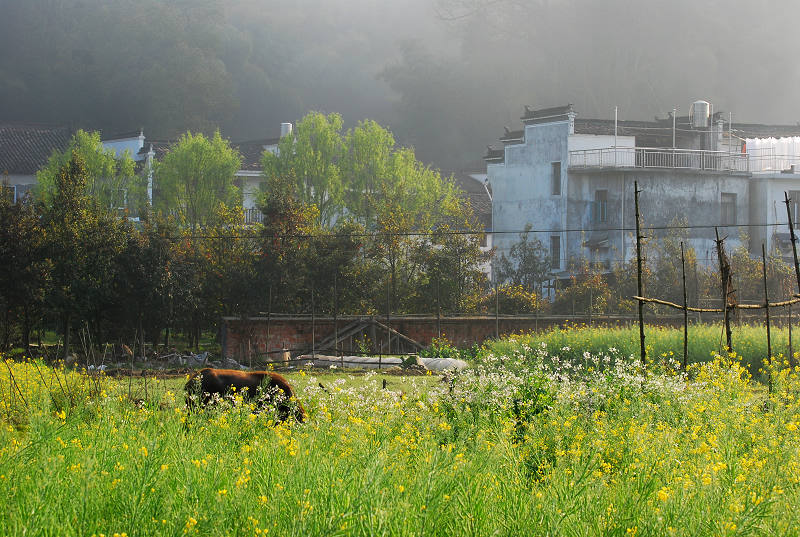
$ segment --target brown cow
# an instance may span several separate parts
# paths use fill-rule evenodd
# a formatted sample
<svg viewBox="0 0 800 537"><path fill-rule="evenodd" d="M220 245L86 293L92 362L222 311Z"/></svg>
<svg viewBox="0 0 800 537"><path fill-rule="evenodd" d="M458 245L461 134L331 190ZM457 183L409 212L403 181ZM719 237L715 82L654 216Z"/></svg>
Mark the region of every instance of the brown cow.
<svg viewBox="0 0 800 537"><path fill-rule="evenodd" d="M225 369L217 369L205 368L193 374L184 387L187 393L187 405L192 406L198 402L204 405L210 401L214 395L223 396L233 391L240 392L247 399L258 398L259 403L273 403L273 397L278 413L278 420L286 421L292 412L297 422L304 422L306 418L305 410L299 402L289 400L294 398L295 393L285 378L276 373L265 371L244 371Z"/></svg>

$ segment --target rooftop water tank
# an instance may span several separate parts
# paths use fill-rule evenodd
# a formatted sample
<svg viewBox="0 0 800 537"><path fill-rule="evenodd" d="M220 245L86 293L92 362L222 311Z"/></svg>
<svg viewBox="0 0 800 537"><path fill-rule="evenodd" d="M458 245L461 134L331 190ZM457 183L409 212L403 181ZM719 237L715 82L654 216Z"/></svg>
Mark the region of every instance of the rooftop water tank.
<svg viewBox="0 0 800 537"><path fill-rule="evenodd" d="M708 101L701 100L693 102L690 108L690 123L693 128L707 128L709 125L711 105Z"/></svg>

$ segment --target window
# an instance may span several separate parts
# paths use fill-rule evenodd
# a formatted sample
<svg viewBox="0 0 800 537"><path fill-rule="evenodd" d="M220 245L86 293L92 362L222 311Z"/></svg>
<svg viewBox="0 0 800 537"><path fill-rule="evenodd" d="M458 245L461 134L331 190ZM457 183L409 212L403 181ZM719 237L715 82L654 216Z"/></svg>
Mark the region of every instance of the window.
<svg viewBox="0 0 800 537"><path fill-rule="evenodd" d="M607 190L595 190L594 213L594 223L599 224L604 224L608 222L608 215Z"/></svg>
<svg viewBox="0 0 800 537"><path fill-rule="evenodd" d="M736 207L737 195L733 193L721 193L721 225L725 226L728 225L736 225Z"/></svg>
<svg viewBox="0 0 800 537"><path fill-rule="evenodd" d="M561 196L561 162L560 161L556 162L551 162L551 194L555 196Z"/></svg>
<svg viewBox="0 0 800 537"><path fill-rule="evenodd" d="M560 247L560 236L550 236L550 269L559 269L560 267L561 248Z"/></svg>

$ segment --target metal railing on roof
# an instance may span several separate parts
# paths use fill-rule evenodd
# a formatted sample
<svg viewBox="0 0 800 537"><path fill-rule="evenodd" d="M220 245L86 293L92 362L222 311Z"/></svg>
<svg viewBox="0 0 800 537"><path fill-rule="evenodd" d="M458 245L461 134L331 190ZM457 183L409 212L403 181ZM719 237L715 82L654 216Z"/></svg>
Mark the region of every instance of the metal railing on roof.
<svg viewBox="0 0 800 537"><path fill-rule="evenodd" d="M603 168L610 167L683 169L717 171L749 172L749 162L747 154L702 150L662 148L627 147L612 147L598 149L569 151L569 168Z"/></svg>

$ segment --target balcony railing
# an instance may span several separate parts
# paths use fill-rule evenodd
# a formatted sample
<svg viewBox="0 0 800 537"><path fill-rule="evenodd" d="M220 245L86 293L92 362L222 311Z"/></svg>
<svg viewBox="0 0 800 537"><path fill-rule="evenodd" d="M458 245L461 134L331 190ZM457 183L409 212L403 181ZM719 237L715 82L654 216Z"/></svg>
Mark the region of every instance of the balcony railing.
<svg viewBox="0 0 800 537"><path fill-rule="evenodd" d="M244 224L254 224L263 222L263 214L260 209L256 208L249 209L244 209Z"/></svg>
<svg viewBox="0 0 800 537"><path fill-rule="evenodd" d="M748 172L749 168L748 156L744 154L719 151L693 150L685 149L628 147L613 147L598 149L569 151L569 167L574 168L592 168L615 167L640 168L662 168L719 171Z"/></svg>

